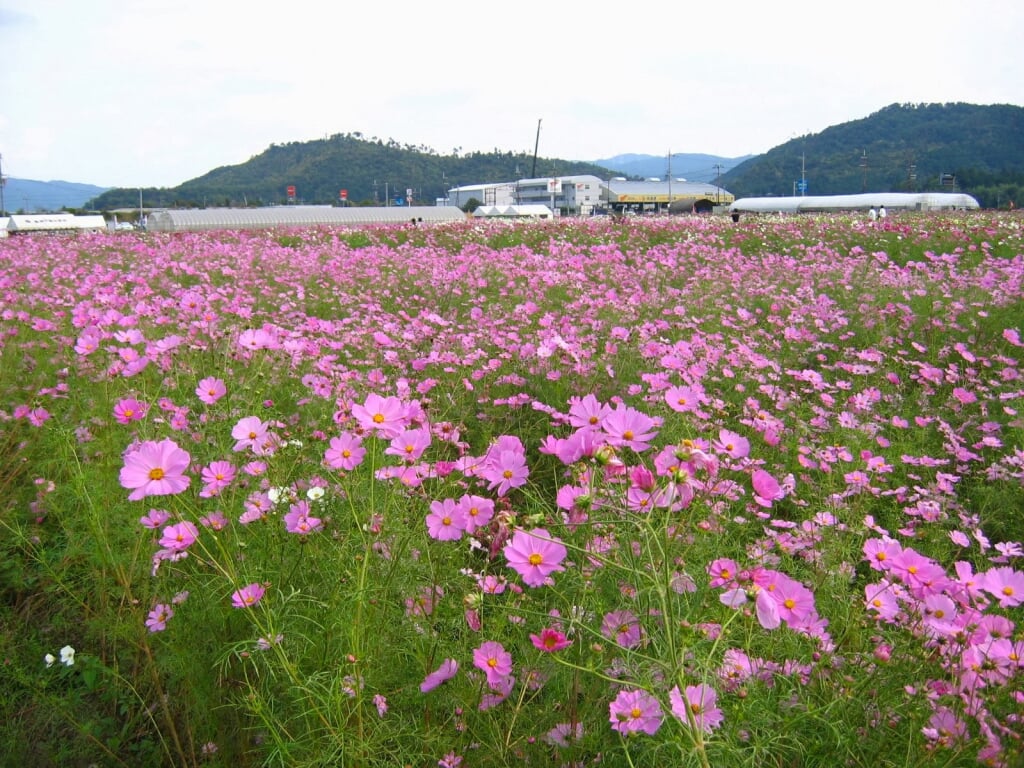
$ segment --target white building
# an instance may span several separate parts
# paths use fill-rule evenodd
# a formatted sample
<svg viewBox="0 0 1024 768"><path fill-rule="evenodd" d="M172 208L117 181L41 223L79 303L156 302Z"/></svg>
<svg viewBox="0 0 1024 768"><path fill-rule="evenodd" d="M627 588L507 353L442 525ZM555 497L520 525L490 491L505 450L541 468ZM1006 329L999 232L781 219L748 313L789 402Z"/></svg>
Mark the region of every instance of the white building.
<svg viewBox="0 0 1024 768"><path fill-rule="evenodd" d="M726 206L735 200L732 194L712 184L689 182L683 179L632 181L620 177L604 180L592 175L567 175L489 184L481 184L454 188L448 191L448 204L462 206L472 198L487 206L498 206L532 204L546 205L557 214L576 215L589 215L599 212L673 213L688 212L709 212L716 206Z"/></svg>

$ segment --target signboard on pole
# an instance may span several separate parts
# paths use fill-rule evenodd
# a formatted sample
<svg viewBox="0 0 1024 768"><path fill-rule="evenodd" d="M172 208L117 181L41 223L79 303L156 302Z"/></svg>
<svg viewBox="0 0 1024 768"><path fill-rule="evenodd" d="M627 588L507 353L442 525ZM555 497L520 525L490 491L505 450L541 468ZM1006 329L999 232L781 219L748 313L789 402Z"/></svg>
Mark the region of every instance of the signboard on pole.
<svg viewBox="0 0 1024 768"><path fill-rule="evenodd" d="M289 199L294 201L296 197L296 186L292 185L288 185L286 191L287 191L287 195Z"/></svg>
<svg viewBox="0 0 1024 768"><path fill-rule="evenodd" d="M348 194L348 190L346 189L341 189L339 193L340 200L345 201L347 200Z"/></svg>

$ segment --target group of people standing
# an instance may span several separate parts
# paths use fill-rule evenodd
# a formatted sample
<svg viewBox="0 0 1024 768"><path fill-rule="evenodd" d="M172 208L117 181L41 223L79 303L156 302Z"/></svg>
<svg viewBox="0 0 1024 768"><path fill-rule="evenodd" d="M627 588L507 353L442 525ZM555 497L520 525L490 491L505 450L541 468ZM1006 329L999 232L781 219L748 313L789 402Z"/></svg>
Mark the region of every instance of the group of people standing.
<svg viewBox="0 0 1024 768"><path fill-rule="evenodd" d="M884 219L887 217L887 213L884 204L877 209L873 205L869 211L869 219L873 222L879 219Z"/></svg>

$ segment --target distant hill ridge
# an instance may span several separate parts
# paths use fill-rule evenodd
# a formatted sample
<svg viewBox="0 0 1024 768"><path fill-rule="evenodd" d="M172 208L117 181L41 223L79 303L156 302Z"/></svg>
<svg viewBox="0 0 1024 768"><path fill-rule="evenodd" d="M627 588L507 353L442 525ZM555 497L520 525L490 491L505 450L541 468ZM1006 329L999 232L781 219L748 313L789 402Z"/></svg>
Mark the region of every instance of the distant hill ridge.
<svg viewBox="0 0 1024 768"><path fill-rule="evenodd" d="M807 194L845 194L866 191L967 191L985 207L996 207L1024 199L1024 106L955 104L892 104L866 117L791 140L761 155L733 158L691 153L672 154L672 177L719 183L737 197L796 194L804 181ZM312 141L276 144L242 164L221 167L173 188L142 189L146 206L266 205L287 202L287 187L295 186L297 202L337 204L344 189L348 204L383 204L387 198L406 197L406 189L413 189L413 203L430 204L452 186L507 181L535 176L587 174L636 178L665 177L669 170L668 157L625 154L592 162L575 162L498 150L441 155L427 146L406 144L352 132ZM64 198L48 208L83 207L102 210L139 205L139 189L109 189L65 182L28 182L9 178L6 193L7 210L15 210L31 196L18 190L14 182L88 189L88 199Z"/></svg>
<svg viewBox="0 0 1024 768"><path fill-rule="evenodd" d="M1024 107L1009 105L980 106L962 103L942 104L892 104L864 118L828 128L819 133L797 138L740 164L722 176L722 186L737 196L796 195L801 181L806 181L806 194L819 195L893 191L962 191L973 195L984 207L1005 207L1009 200L1020 200L1024 189Z"/></svg>
<svg viewBox="0 0 1024 768"><path fill-rule="evenodd" d="M45 181L30 180L11 177L5 177L4 196L4 206L8 213L22 212L27 213L56 211L65 208L81 208L88 202L110 188L61 180Z"/></svg>

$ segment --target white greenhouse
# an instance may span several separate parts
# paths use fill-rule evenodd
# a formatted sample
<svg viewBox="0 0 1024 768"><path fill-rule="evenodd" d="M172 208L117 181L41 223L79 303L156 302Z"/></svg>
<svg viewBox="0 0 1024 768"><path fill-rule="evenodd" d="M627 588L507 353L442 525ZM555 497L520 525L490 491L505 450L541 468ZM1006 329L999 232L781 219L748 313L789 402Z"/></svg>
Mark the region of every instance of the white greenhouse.
<svg viewBox="0 0 1024 768"><path fill-rule="evenodd" d="M822 196L753 197L736 199L730 206L728 211L733 214L750 213L795 213L863 211L884 206L888 211L907 210L913 211L972 210L981 208L978 201L969 195L961 193L894 193L888 192Z"/></svg>
<svg viewBox="0 0 1024 768"><path fill-rule="evenodd" d="M171 209L153 211L148 217L147 226L148 231L165 232L286 228L318 226L344 226L355 227L380 224L405 223L427 224L465 220L466 214L458 208L446 206L392 207L339 207L338 206L283 206L259 208Z"/></svg>

